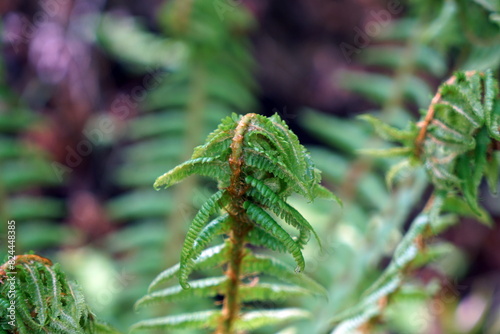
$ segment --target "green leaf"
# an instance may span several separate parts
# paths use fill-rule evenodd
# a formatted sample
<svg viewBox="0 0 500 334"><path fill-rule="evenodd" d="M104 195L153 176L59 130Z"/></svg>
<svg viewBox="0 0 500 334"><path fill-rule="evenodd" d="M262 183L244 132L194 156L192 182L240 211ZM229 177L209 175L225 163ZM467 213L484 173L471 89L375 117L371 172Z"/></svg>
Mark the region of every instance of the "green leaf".
<svg viewBox="0 0 500 334"><path fill-rule="evenodd" d="M187 284L188 275L192 272L196 260L203 250L210 242L213 238L215 236L226 231L228 227L229 216L226 214L217 218L208 224L192 240L189 234L194 235L193 228L191 228L186 239L181 252L181 258L179 276L179 282L183 288L189 288L189 284Z"/></svg>
<svg viewBox="0 0 500 334"><path fill-rule="evenodd" d="M365 155L369 155L375 157L389 158L390 157L408 157L412 155L414 151L414 149L410 147L393 147L395 148L383 149L364 149L356 151L360 154Z"/></svg>
<svg viewBox="0 0 500 334"><path fill-rule="evenodd" d="M413 140L415 134L415 130L401 130L391 126L376 118L369 114L365 114L357 117L360 119L369 122L374 128L378 135L386 140L393 141L405 142L403 141Z"/></svg>
<svg viewBox="0 0 500 334"><path fill-rule="evenodd" d="M130 331L133 332L141 330L152 330L165 329L169 330L174 329L215 329L218 324L218 320L220 316L220 311L205 311L203 312L191 313L152 319L138 322L132 326Z"/></svg>
<svg viewBox="0 0 500 334"><path fill-rule="evenodd" d="M479 211L473 210L471 206L465 201L461 198L454 196L448 196L445 200L443 206L443 211L457 214L461 216L470 217L474 218L478 220L487 226L492 227L492 219L488 212L482 208L478 207Z"/></svg>
<svg viewBox="0 0 500 334"><path fill-rule="evenodd" d="M289 322L294 321L301 319L307 319L311 318L311 314L308 312L300 309L290 308L289 309L267 310L258 310L249 312L245 312L237 321L235 326L237 330L253 330L264 326L275 325Z"/></svg>
<svg viewBox="0 0 500 334"><path fill-rule="evenodd" d="M298 273L294 272L293 268L278 260L272 257L264 255L251 255L249 254L244 257L242 264L243 272L260 273L273 276L285 282L299 286L305 289L307 289L316 294L326 296L327 292L325 288L309 277L302 273Z"/></svg>
<svg viewBox="0 0 500 334"><path fill-rule="evenodd" d="M137 309L152 304L163 302L175 302L193 297L212 297L223 293L225 285L228 280L227 276L221 277L209 278L192 281L190 283L190 288L186 289L179 285L150 293L137 301L134 308Z"/></svg>
<svg viewBox="0 0 500 334"><path fill-rule="evenodd" d="M250 202L246 201L244 204L244 207L250 218L277 239L285 246L287 250L294 258L297 263L298 267L296 270L303 271L305 266L305 262L300 248L285 230L266 212L258 206Z"/></svg>
<svg viewBox="0 0 500 334"><path fill-rule="evenodd" d="M309 237L309 233L313 233L319 245L321 246L321 241L311 225L309 223L299 212L283 200L261 181L247 175L246 180L253 188L247 193L252 196L263 205L271 210L280 217L300 231L299 241L299 245L304 245Z"/></svg>
<svg viewBox="0 0 500 334"><path fill-rule="evenodd" d="M284 253L287 252L287 247L280 240L269 233L264 229L258 226L254 226L252 230L247 234L246 241L253 245L259 246L276 251Z"/></svg>
<svg viewBox="0 0 500 334"><path fill-rule="evenodd" d="M254 285L241 285L239 289L239 295L242 301L283 301L287 298L293 298L310 295L310 291L301 287L290 285L275 284L265 283L261 283Z"/></svg>
<svg viewBox="0 0 500 334"><path fill-rule="evenodd" d="M167 188L193 174L211 177L217 180L221 180L227 183L231 173L227 162L223 162L214 157L208 157L204 158L198 158L187 161L168 172L157 178L154 184L155 190L163 187Z"/></svg>
<svg viewBox="0 0 500 334"><path fill-rule="evenodd" d="M218 265L226 259L227 255L227 243L226 243L209 248L203 251L195 261L192 268L193 270L212 266ZM165 270L161 273L153 280L148 289L148 292L151 292L157 288L158 286L172 278L178 274L180 270L180 264L177 264Z"/></svg>
<svg viewBox="0 0 500 334"><path fill-rule="evenodd" d="M270 173L286 182L289 187L298 193L307 198L309 195L309 190L306 185L303 184L300 179L281 162L277 160L273 157L269 155L265 152L260 152L256 150L246 148L244 151L244 158L247 165Z"/></svg>
<svg viewBox="0 0 500 334"><path fill-rule="evenodd" d="M490 192L495 195L497 194L497 187L498 187L500 172L499 174L500 166L500 153L496 152L498 153L493 153L489 159L489 160L485 167L485 177L489 187Z"/></svg>

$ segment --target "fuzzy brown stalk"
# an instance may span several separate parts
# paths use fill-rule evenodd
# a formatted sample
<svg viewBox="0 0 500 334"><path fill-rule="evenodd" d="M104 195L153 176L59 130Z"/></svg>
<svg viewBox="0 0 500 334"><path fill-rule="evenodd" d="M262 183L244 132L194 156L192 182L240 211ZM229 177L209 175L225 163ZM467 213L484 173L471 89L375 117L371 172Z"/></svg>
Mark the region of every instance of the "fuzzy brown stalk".
<svg viewBox="0 0 500 334"><path fill-rule="evenodd" d="M435 105L441 101L442 95L442 89L439 89L436 95L432 99L426 116L423 121L416 124L421 128L415 141L415 156L419 158L422 152L422 148L423 142L426 136L428 127L432 122L434 118L435 110ZM444 83L448 85L453 84L456 80L456 76L452 76ZM468 71L464 73L468 78L478 72L476 71Z"/></svg>
<svg viewBox="0 0 500 334"><path fill-rule="evenodd" d="M248 128L251 118L255 117L255 114L246 114L240 121L235 131L231 146L231 155L229 159L230 168L232 173L228 190L231 196L232 201L227 210L231 218L231 225L229 237L230 243L228 267L225 274L229 279L223 303L221 323L215 333L218 334L235 334L234 326L235 322L238 318L241 306L239 296L239 287L241 283L241 265L244 254L245 246L245 239L252 226L243 208L243 204L245 201L246 186L241 174L241 169L243 164L243 160L242 156L244 135Z"/></svg>

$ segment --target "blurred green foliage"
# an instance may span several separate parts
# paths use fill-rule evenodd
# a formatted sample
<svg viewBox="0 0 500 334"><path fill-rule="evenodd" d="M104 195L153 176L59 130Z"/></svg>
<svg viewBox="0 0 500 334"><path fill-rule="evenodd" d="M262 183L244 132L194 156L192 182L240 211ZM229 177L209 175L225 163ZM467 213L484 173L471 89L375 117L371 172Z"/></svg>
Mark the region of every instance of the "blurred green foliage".
<svg viewBox="0 0 500 334"><path fill-rule="evenodd" d="M437 202L423 210L430 183L439 179L428 164L422 167L400 155L415 153L412 143L421 125L416 119L424 118L439 84L458 71L491 71L498 78L500 62L500 10L497 0L401 1L404 10L383 25L378 21L365 22L379 25L380 32L362 47L350 42L358 50L350 55L350 66L338 65L334 82L362 102L348 107L350 115L368 113L379 134L367 122L353 117L345 118L309 109L301 111L297 120L285 119L315 139L308 149L317 167L322 171L324 185L339 195L345 204L342 210L321 200L307 205L301 198L292 196L289 201L316 229L325 248L309 245L303 249L307 274L327 288L328 300L309 298L281 301L278 306L295 310L288 314L292 321L279 333L391 333L427 333L439 321L443 333L497 333L500 329L494 294L484 292L488 285L473 284L465 297L456 284L474 264L460 248L434 236L459 222L457 216L466 216L491 225L494 221L486 210L474 205L481 197L482 170L486 173L492 190L498 182L498 142L490 141L491 134L497 137L498 108L486 108L484 98L498 99L498 93L483 94L482 87L490 85L482 79L468 87L471 103L457 103L470 113L478 103L492 115L489 130L484 132L482 117L479 126L457 126L475 140L480 135L474 148L462 154L458 165L443 164L444 171L468 182L456 181L452 197L446 184L436 187ZM258 105L260 96L255 78L260 73L252 51L251 32L262 18L257 5L227 0L171 0L162 5L153 23L120 11L104 11L94 18L99 24L90 41L103 57L111 59L129 75L141 78L110 103L110 118L119 129L106 139L111 152L110 172L103 173L101 182L112 188L109 196L99 197L108 226L102 236L85 236L73 218L74 206L65 192L80 181L67 172L61 180L54 168L57 153L44 146L38 134L49 131L53 116L24 98L30 95L11 85L4 65L0 69L0 220L15 219L18 253L32 250L59 260L70 278L79 280L91 310L123 331L139 320L174 314L181 324L185 313L213 308L220 298L189 299L177 304L159 305L134 313L132 304L147 292L147 287L157 274L177 262L189 221L216 188L203 179L192 177L172 189L156 193L151 186L158 175L190 158L190 153L226 115L253 112L268 113ZM50 287L49 274L55 270L63 286L66 282L62 271L35 265L39 286ZM278 309L273 313L245 313L249 320L262 318L257 327L283 316ZM463 309L473 302L481 315L466 324ZM438 145L424 155L430 162L436 152L445 157L457 152L451 144L442 153ZM241 326L248 333L276 333L277 324L257 329ZM437 120L457 121L448 107L441 106ZM1 259L5 253L6 224L0 224ZM196 272L195 279L217 275L214 267ZM278 304L255 303L255 310L276 308ZM215 318L213 313L206 313L192 324ZM6 298L0 300L0 314L5 317ZM48 89L32 83L43 97ZM5 60L12 65L12 56L6 53ZM397 137L406 129L408 137ZM7 37L2 47L9 49ZM469 178L469 170L478 170ZM307 309L314 316L305 317Z"/></svg>

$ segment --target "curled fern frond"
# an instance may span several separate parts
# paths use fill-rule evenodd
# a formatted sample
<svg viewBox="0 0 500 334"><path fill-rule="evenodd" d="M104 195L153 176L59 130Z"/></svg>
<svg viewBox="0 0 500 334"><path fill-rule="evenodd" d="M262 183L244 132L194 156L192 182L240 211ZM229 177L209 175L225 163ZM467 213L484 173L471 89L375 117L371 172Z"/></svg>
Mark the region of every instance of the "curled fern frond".
<svg viewBox="0 0 500 334"><path fill-rule="evenodd" d="M296 260L298 271L304 271L305 263L302 250L312 233L319 243L320 239L309 222L294 208L286 202L288 196L295 192L310 200L318 197L337 198L319 184L321 177L311 160L308 153L277 114L269 118L255 114L241 116L234 115L223 120L218 129L209 135L205 144L196 148L190 160L159 177L155 183L155 187L168 187L193 174L208 176L218 181L219 191L210 197L195 216L188 231L181 253L181 262L160 274L151 284L149 294L137 302L137 307L159 302L171 302L193 297L207 297L224 296L222 311L169 317L150 320L134 325L133 330L160 328L214 328L213 319L217 318L217 333L233 334L237 329L276 323L306 316L302 311L272 311L258 315L244 311L240 314L244 302L255 301L279 301L287 297L326 293L320 285L302 274L294 273L290 267L273 258L254 254L245 246L249 244L289 253ZM223 265L227 267L224 277L208 278L188 282L188 276L194 270ZM246 275L271 275L289 284L259 282L255 284L244 284L241 280ZM160 290L155 290L160 284L177 275L181 285ZM223 244L205 250L216 236L221 234L229 236ZM283 221L298 230L298 237L294 236L282 226ZM278 319L272 319L272 315L279 315ZM201 318L206 320L202 326Z"/></svg>
<svg viewBox="0 0 500 334"><path fill-rule="evenodd" d="M402 143L404 147L387 153L391 155L406 155L411 163L418 163L424 166L433 185L440 190L445 190L450 193L457 192L462 194L470 207L480 216L481 210L477 203L478 189L481 180L485 177L490 185L490 189L495 190L497 184L493 184L498 176L498 159L493 153L494 143L500 139L500 115L497 109L498 83L493 77L492 72L488 70L484 72L471 71L467 72L458 72L439 88L422 120L409 126L406 130L395 129L369 116L363 117L374 125L378 133L385 138Z"/></svg>
<svg viewBox="0 0 500 334"><path fill-rule="evenodd" d="M7 329L9 333L29 334L58 333L71 334L69 333L96 334L104 333L118 334L118 332L104 324L98 322L94 315L90 310L80 289L75 283L69 282L65 275L57 265L52 265L51 261L38 255L20 255L13 257L0 267L0 274L4 280L0 284L0 303L5 310L0 311L3 315L0 321L0 329Z"/></svg>

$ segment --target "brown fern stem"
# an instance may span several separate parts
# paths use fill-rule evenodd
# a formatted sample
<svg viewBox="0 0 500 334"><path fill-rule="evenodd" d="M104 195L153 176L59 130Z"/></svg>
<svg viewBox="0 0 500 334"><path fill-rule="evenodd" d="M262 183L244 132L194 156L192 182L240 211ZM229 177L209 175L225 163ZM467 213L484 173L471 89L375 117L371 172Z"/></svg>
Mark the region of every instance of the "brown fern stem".
<svg viewBox="0 0 500 334"><path fill-rule="evenodd" d="M235 334L234 325L239 315L241 305L239 295L239 287L241 283L241 264L244 256L245 244L245 239L252 226L243 208L243 204L245 201L246 186L244 182L241 169L244 162L242 156L244 135L248 128L251 120L256 114L248 114L243 116L235 130L231 146L231 154L229 162L232 173L228 190L232 200L227 210L231 218L231 225L229 237L230 243L228 268L225 273L229 280L223 302L222 315L219 327L215 333L218 334Z"/></svg>
<svg viewBox="0 0 500 334"><path fill-rule="evenodd" d="M435 105L441 100L442 94L442 89L440 88L437 93L433 98L428 109L426 116L423 121L416 124L421 128L415 141L415 156L420 157L422 150L422 146L426 136L428 127L434 119L435 109ZM456 76L452 76L444 83L447 85L453 84L456 80ZM478 72L476 71L468 71L464 73L468 78Z"/></svg>

